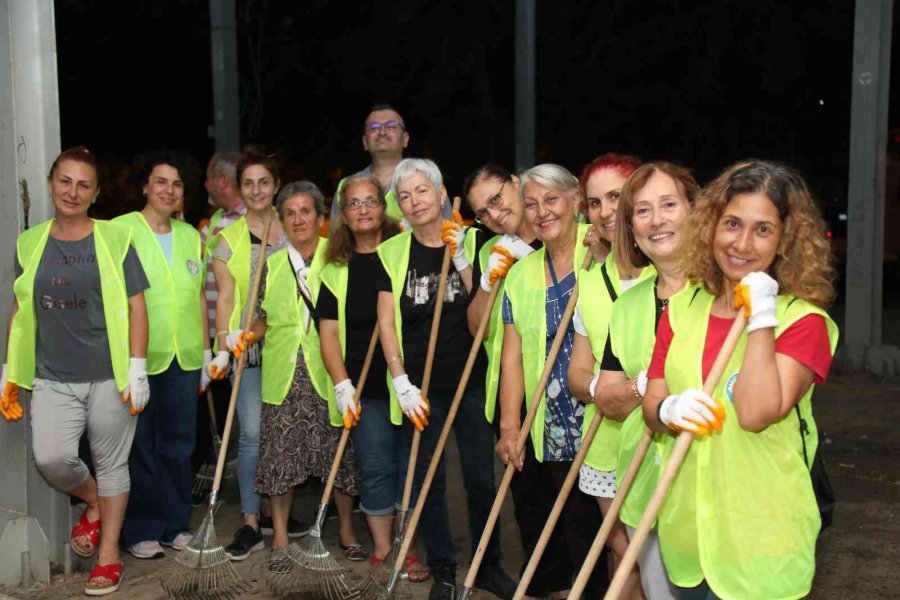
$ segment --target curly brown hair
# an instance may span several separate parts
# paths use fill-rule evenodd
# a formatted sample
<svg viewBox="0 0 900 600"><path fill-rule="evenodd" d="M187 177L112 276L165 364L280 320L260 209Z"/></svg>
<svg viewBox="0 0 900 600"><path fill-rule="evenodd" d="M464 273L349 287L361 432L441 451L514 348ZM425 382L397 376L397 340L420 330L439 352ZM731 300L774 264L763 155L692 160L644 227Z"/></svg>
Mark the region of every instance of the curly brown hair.
<svg viewBox="0 0 900 600"><path fill-rule="evenodd" d="M348 264L356 250L356 240L353 233L338 214L330 223L329 244L326 254L326 263ZM362 182L368 183L375 188L377 197L383 206L385 205L385 192L378 179L371 175L357 174L345 179L339 191L337 200L342 211L348 200L346 191L354 184ZM380 242L384 241L400 232L399 223L382 212L383 216L380 232Z"/></svg>
<svg viewBox="0 0 900 600"><path fill-rule="evenodd" d="M718 223L728 203L737 195L759 193L770 199L778 210L784 229L774 261L768 270L778 282L781 293L792 295L825 309L835 297L834 283L835 272L831 247L825 235L825 223L802 177L789 167L775 162L747 160L728 167L718 177L702 190L688 221L685 260L685 274L688 279L702 284L709 292L717 296L723 292L723 274L713 255L713 242Z"/></svg>

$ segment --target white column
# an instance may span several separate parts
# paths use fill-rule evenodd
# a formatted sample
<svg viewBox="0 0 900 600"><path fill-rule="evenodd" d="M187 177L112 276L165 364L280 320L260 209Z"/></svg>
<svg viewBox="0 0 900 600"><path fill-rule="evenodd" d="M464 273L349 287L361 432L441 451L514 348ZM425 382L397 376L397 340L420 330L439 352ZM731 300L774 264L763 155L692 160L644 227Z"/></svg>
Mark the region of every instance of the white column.
<svg viewBox="0 0 900 600"><path fill-rule="evenodd" d="M16 237L26 227L25 198L31 199L26 224L32 226L52 216L52 204L48 198L46 184L49 167L60 149L60 135L53 0L2 0L0 4L0 320L5 322L11 306L14 276L13 265ZM22 393L26 416L17 422L0 421L0 454L3 458L0 470L0 584L16 585L21 581L23 556L29 556L29 577L38 581L49 581L49 560L62 563L62 543L67 540L69 515L67 498L51 489L35 470L31 453L28 405L28 393Z"/></svg>
<svg viewBox="0 0 900 600"><path fill-rule="evenodd" d="M886 376L900 372L900 352L894 347L881 346L882 332L884 217L890 61L891 49L892 0L858 0L856 4L854 41L850 144L846 294L846 308L843 361L856 370L863 368L876 374Z"/></svg>

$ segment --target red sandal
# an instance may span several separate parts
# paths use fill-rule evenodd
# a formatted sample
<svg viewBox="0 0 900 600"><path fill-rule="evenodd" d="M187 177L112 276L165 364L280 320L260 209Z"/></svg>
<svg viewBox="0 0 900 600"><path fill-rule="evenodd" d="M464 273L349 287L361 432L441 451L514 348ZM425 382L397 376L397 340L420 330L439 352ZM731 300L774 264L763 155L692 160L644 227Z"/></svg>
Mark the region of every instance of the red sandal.
<svg viewBox="0 0 900 600"><path fill-rule="evenodd" d="M70 546L73 552L80 557L85 558L91 557L96 551L99 539L101 524L99 517L95 522L88 521L86 509L81 515L77 523L71 531L70 538ZM89 549L85 550L74 541L81 536L87 537L89 541Z"/></svg>
<svg viewBox="0 0 900 600"><path fill-rule="evenodd" d="M419 583L428 581L431 577L431 573L429 567L418 560L417 557L411 556L406 556L406 570L409 583Z"/></svg>
<svg viewBox="0 0 900 600"><path fill-rule="evenodd" d="M84 589L84 593L89 596L101 596L113 593L119 589L121 583L123 568L123 563L115 563L106 565L96 565L89 576L87 583ZM101 578L105 579L108 583L102 584L95 582Z"/></svg>

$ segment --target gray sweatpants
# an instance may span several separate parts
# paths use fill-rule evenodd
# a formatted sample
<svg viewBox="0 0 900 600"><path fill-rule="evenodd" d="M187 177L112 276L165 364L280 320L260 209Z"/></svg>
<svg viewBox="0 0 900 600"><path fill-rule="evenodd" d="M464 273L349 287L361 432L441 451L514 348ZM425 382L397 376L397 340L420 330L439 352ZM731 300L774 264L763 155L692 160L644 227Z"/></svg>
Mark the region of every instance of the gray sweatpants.
<svg viewBox="0 0 900 600"><path fill-rule="evenodd" d="M67 492L83 484L90 476L88 468L78 455L80 438L86 427L99 496L106 497L127 493L130 488L128 459L138 417L130 415L129 404L124 404L113 379L86 383L66 383L43 379L34 379L31 405L31 421L33 437L33 449L36 466L49 483L58 489Z"/></svg>
<svg viewBox="0 0 900 600"><path fill-rule="evenodd" d="M648 600L676 600L679 596L676 588L669 580L661 555L657 530L653 529L649 532L638 558L641 581L644 593ZM627 533L630 541L634 536L637 529L626 525Z"/></svg>

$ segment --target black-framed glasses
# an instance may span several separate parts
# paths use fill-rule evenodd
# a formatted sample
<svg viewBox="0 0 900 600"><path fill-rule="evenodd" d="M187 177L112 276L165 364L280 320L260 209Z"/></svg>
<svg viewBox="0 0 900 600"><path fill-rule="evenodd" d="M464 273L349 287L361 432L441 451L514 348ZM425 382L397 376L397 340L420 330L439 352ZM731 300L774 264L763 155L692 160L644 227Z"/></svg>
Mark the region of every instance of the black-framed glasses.
<svg viewBox="0 0 900 600"><path fill-rule="evenodd" d="M502 206L503 200L502 193L506 182L504 181L496 194L495 194L488 199L483 208L473 212L474 214L475 220L480 223L484 224L485 218L489 215L488 210L497 210Z"/></svg>
<svg viewBox="0 0 900 600"><path fill-rule="evenodd" d="M383 205L383 203L380 199L371 197L362 200L358 199L354 199L346 202L343 209L350 211L358 211L363 205L370 209Z"/></svg>
<svg viewBox="0 0 900 600"><path fill-rule="evenodd" d="M367 133L379 133L383 131L390 133L394 133L403 129L403 124L394 120L390 120L392 121L380 122L375 121L367 124L365 127Z"/></svg>

